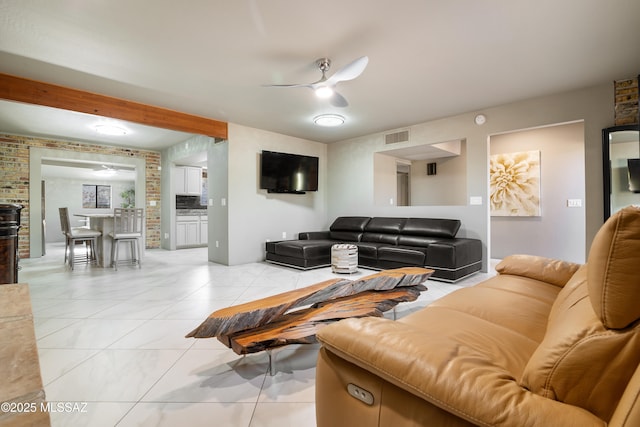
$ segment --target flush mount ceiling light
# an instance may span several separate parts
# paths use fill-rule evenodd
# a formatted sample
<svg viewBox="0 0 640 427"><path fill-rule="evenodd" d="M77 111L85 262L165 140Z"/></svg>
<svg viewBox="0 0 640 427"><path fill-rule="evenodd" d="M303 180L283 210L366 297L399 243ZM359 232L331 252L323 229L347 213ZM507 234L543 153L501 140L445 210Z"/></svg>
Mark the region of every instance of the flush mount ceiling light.
<svg viewBox="0 0 640 427"><path fill-rule="evenodd" d="M335 127L344 124L345 120L343 116L335 114L325 114L314 117L314 123L319 126L330 127Z"/></svg>
<svg viewBox="0 0 640 427"><path fill-rule="evenodd" d="M99 124L94 126L96 132L104 135L117 136L121 136L127 134L127 130L120 126L112 124Z"/></svg>

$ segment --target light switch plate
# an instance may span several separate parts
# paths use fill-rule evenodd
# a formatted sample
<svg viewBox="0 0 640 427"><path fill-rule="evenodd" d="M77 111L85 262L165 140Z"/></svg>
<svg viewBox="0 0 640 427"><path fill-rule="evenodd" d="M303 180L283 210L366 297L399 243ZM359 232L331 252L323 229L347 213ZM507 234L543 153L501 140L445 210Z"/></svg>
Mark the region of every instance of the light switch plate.
<svg viewBox="0 0 640 427"><path fill-rule="evenodd" d="M469 204L472 205L482 205L482 197L480 196L471 196L469 200Z"/></svg>

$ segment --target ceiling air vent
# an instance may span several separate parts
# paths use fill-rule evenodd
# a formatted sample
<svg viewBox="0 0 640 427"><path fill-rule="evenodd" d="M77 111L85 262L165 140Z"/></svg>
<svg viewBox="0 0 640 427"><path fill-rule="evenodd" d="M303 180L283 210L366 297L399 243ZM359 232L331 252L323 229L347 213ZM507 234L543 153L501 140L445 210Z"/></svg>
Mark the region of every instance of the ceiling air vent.
<svg viewBox="0 0 640 427"><path fill-rule="evenodd" d="M392 144L409 141L409 130L404 130L402 131L401 131L385 135L385 144Z"/></svg>

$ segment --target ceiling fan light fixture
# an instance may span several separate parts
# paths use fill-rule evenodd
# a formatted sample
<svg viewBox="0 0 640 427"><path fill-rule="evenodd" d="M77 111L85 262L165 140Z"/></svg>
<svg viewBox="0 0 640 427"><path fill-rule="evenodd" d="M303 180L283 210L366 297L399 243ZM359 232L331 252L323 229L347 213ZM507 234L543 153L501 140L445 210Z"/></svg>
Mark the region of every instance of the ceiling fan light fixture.
<svg viewBox="0 0 640 427"><path fill-rule="evenodd" d="M127 134L127 130L125 128L112 124L99 124L94 126L96 132L104 135L115 136L122 136Z"/></svg>
<svg viewBox="0 0 640 427"><path fill-rule="evenodd" d="M331 87L327 86L319 86L315 91L316 96L323 99L330 98L334 93L333 89Z"/></svg>
<svg viewBox="0 0 640 427"><path fill-rule="evenodd" d="M109 177L114 176L118 174L117 170L111 168L108 168L104 169L98 170L94 172L95 175L105 177Z"/></svg>
<svg viewBox="0 0 640 427"><path fill-rule="evenodd" d="M335 127L344 124L345 120L343 116L335 114L322 114L314 118L314 123L319 126L328 127Z"/></svg>

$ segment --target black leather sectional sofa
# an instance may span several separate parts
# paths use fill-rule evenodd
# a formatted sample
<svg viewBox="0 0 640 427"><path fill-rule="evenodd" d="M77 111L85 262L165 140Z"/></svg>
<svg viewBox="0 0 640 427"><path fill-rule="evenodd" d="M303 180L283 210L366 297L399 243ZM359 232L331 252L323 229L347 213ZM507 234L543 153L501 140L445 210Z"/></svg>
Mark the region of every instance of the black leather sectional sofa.
<svg viewBox="0 0 640 427"><path fill-rule="evenodd" d="M316 268L331 265L331 245L338 243L352 243L358 246L358 266L376 269L386 269L410 266L422 266L436 270L430 278L454 282L480 270L482 262L482 245L479 239L455 238L461 224L459 220L449 219L378 217L338 217L327 231L299 233L299 240L291 240L271 242L266 242L266 260L272 262L303 269Z"/></svg>

